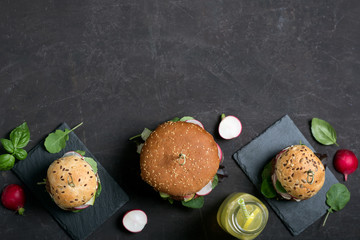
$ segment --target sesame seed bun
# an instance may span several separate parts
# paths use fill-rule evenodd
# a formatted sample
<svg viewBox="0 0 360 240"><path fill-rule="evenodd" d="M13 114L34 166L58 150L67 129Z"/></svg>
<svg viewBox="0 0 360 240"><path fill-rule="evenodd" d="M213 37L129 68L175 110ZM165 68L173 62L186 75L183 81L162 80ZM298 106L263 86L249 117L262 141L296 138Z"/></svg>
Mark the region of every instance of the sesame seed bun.
<svg viewBox="0 0 360 240"><path fill-rule="evenodd" d="M157 191L171 195L175 199L180 199L180 197L198 192L201 189L214 177L218 169L219 165L218 148L211 134L199 126L192 123L180 122L166 122L160 125L154 130L146 141L141 151L140 160L141 175L142 179L153 187Z"/></svg>
<svg viewBox="0 0 360 240"><path fill-rule="evenodd" d="M325 169L321 161L314 153L311 149L304 145L295 145L288 148L279 155L276 161L275 166L275 172L277 179L281 184L286 191L293 197L303 200L310 198L316 194L322 187L324 183L325 179Z"/></svg>
<svg viewBox="0 0 360 240"><path fill-rule="evenodd" d="M47 173L46 188L56 204L62 209L67 210L83 205L91 199L96 192L98 184L96 175L89 164L80 156L72 155L74 156L66 156L54 161L49 167Z"/></svg>

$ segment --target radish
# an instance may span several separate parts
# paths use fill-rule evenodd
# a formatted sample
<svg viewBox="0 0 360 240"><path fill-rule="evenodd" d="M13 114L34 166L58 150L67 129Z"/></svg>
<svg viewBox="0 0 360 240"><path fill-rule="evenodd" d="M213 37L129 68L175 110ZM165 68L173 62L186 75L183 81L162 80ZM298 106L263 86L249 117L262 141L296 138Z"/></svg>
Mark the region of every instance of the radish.
<svg viewBox="0 0 360 240"><path fill-rule="evenodd" d="M3 190L2 194L1 199L2 204L8 209L18 211L19 215L23 215L25 210L24 208L25 200L25 196L24 191L22 187L16 184L11 184L7 186Z"/></svg>
<svg viewBox="0 0 360 240"><path fill-rule="evenodd" d="M191 200L195 197L195 196L194 192L193 194L191 194L184 196L184 199L182 199L186 202L190 201Z"/></svg>
<svg viewBox="0 0 360 240"><path fill-rule="evenodd" d="M185 122L192 123L197 125L204 129L204 128L203 124L199 121L195 119L188 119L190 120L186 120Z"/></svg>
<svg viewBox="0 0 360 240"><path fill-rule="evenodd" d="M147 216L144 211L137 209L129 211L124 215L122 222L125 228L129 231L135 233L141 232L147 223Z"/></svg>
<svg viewBox="0 0 360 240"><path fill-rule="evenodd" d="M242 125L240 121L237 117L233 116L225 116L225 114L222 114L221 117L221 121L218 128L219 135L223 138L228 140L231 139L235 138L239 136L242 130Z"/></svg>
<svg viewBox="0 0 360 240"><path fill-rule="evenodd" d="M216 143L216 144L218 148L218 154L220 163L222 163L223 159L223 153L219 145Z"/></svg>
<svg viewBox="0 0 360 240"><path fill-rule="evenodd" d="M200 191L196 192L196 195L200 196L204 196L207 195L211 192L213 188L212 187L212 181L208 181L210 182L204 186Z"/></svg>
<svg viewBox="0 0 360 240"><path fill-rule="evenodd" d="M80 154L74 151L68 151L70 152L66 152L62 157L73 156L73 155L77 156L81 158L82 158L84 157Z"/></svg>
<svg viewBox="0 0 360 240"><path fill-rule="evenodd" d="M345 149L341 149L337 151L334 158L334 166L337 171L344 174L345 181L347 181L348 174L350 174L354 172L357 169L358 165L358 160L356 156L352 151Z"/></svg>

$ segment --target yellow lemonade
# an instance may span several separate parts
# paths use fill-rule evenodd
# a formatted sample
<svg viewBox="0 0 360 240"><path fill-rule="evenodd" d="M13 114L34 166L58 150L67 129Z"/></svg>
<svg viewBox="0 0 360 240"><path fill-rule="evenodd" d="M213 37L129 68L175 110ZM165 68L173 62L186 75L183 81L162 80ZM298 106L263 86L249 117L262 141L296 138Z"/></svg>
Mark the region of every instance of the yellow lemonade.
<svg viewBox="0 0 360 240"><path fill-rule="evenodd" d="M256 238L261 232L265 228L268 218L268 211L266 207L260 200L253 196L249 194L243 193L233 193L227 197L221 205L218 211L217 215L217 219L218 223L222 229L237 238L245 240L250 240Z"/></svg>

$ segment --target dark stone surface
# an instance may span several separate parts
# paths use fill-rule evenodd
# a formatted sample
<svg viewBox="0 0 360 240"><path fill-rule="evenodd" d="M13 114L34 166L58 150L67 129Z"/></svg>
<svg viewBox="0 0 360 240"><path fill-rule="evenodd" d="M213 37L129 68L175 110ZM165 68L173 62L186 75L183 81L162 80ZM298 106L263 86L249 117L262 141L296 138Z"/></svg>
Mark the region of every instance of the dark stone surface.
<svg viewBox="0 0 360 240"><path fill-rule="evenodd" d="M261 187L262 179L261 174L266 164L273 159L276 154L286 147L299 144L300 142L316 152L287 114L271 126L264 132L255 139L238 151L234 153L233 157L258 190L261 191ZM298 202L264 198L276 213L293 235L298 235L315 222L327 213L328 207L326 203L326 193L332 185L338 182L330 170L326 167L325 183L319 192L313 197L305 201Z"/></svg>
<svg viewBox="0 0 360 240"><path fill-rule="evenodd" d="M212 1L129 1L40 1L1 1L0 6L0 137L7 137L11 129L27 120L31 133L31 141L25 149L30 150L60 123L67 122L71 127L84 120L84 125L75 131L77 135L109 173L130 197L129 202L96 230L88 239L233 239L218 227L215 216L218 208L227 195L236 191L243 191L261 197L259 192L231 157L233 153L248 143L281 117L288 114L312 146L319 152L329 154L328 167L339 181L346 184L352 194L350 202L343 210L330 215L326 227L321 227L322 218L294 238L275 213L270 209L270 222L258 239L359 239L360 228L355 227L360 221L360 193L359 189L360 169L350 176L346 183L342 175L334 170L332 159L338 147L321 145L312 138L309 123L314 116L326 120L337 130L340 148L349 148L359 156L360 102L360 41L360 2L355 0L303 1ZM179 204L171 205L159 199L158 195L140 179L138 157L128 138L141 132L144 127L153 128L165 120L190 114L200 120L222 148L225 155L224 165L229 175L206 199L204 208L200 210L183 209ZM3 239L65 239L69 237L27 188L26 217L20 217L0 206L0 233ZM228 141L219 139L216 130L221 113L236 115L241 119L244 128L239 138ZM142 208L148 215L149 221L143 232L131 235L122 227L121 220L124 213L132 208ZM0 172L0 187L13 183L22 183L12 171Z"/></svg>
<svg viewBox="0 0 360 240"><path fill-rule="evenodd" d="M119 186L76 135L73 131L69 135L69 139L66 143L66 147L58 153L54 154L47 152L42 141L30 151L25 161L21 161L14 166L13 170L16 174L38 199L46 209L56 220L69 235L74 239L81 240L87 237L116 212L129 200L128 196ZM85 156L93 158L97 163L98 173L101 183L101 193L96 199L93 207L89 207L80 212L74 213L62 210L53 202L49 195L45 190L45 186L37 184L47 177L47 169L52 162L62 156L67 152L79 150L85 151ZM65 123L60 125L57 129L72 129Z"/></svg>

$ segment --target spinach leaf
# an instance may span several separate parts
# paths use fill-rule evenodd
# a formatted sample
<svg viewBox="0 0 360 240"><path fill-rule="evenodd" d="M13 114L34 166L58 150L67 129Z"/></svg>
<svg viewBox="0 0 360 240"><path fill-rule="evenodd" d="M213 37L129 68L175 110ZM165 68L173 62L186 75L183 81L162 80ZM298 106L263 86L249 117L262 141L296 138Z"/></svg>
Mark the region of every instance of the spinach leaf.
<svg viewBox="0 0 360 240"><path fill-rule="evenodd" d="M14 148L21 148L25 147L28 143L30 139L30 132L28 126L26 122L23 123L11 131L10 135L10 139L14 146Z"/></svg>
<svg viewBox="0 0 360 240"><path fill-rule="evenodd" d="M277 179L275 186L276 184L276 188L279 192L283 193L287 193L287 192L283 187L279 181Z"/></svg>
<svg viewBox="0 0 360 240"><path fill-rule="evenodd" d="M218 177L216 173L212 181L212 189L214 189L218 184Z"/></svg>
<svg viewBox="0 0 360 240"><path fill-rule="evenodd" d="M0 169L1 171L8 170L9 170L14 166L15 162L15 157L13 155L7 154L3 154L1 155L0 156Z"/></svg>
<svg viewBox="0 0 360 240"><path fill-rule="evenodd" d="M273 198L277 196L277 193L273 186L271 178L272 168L272 161L270 161L270 162L266 164L263 170L261 175L262 175L261 193L267 198Z"/></svg>
<svg viewBox="0 0 360 240"><path fill-rule="evenodd" d="M84 123L82 122L70 130L68 129L63 130L65 131L59 130L59 129L54 132L49 134L46 138L44 144L44 145L46 149L49 153L57 153L64 149L66 145L66 141L70 140L69 139L69 133L73 131L77 128L81 126Z"/></svg>
<svg viewBox="0 0 360 240"><path fill-rule="evenodd" d="M202 208L204 204L204 198L205 197L202 196L198 197L186 202L184 201L182 201L182 205L186 207L193 208Z"/></svg>
<svg viewBox="0 0 360 240"><path fill-rule="evenodd" d="M312 134L317 141L324 145L330 145L334 144L338 145L336 142L337 137L334 128L327 122L318 118L313 118L311 124L311 130Z"/></svg>
<svg viewBox="0 0 360 240"><path fill-rule="evenodd" d="M75 152L79 153L80 155L85 156L86 152L82 150L76 150Z"/></svg>
<svg viewBox="0 0 360 240"><path fill-rule="evenodd" d="M14 145L13 144L10 140L2 138L1 137L0 141L2 144L5 150L9 153L14 153L15 149Z"/></svg>
<svg viewBox="0 0 360 240"><path fill-rule="evenodd" d="M336 183L338 184L333 184L328 191L326 195L326 199L327 198L326 202L329 207L328 212L324 221L323 226L325 226L326 221L330 213L334 211L338 211L344 208L349 201L350 199L350 193L346 187L346 186L340 183Z"/></svg>
<svg viewBox="0 0 360 240"><path fill-rule="evenodd" d="M96 192L95 195L96 198L99 197L100 194L102 190L102 186L99 180L98 183L98 187Z"/></svg>
<svg viewBox="0 0 360 240"><path fill-rule="evenodd" d="M195 119L193 117L189 116L185 116L181 118L180 117L179 121L185 121Z"/></svg>

